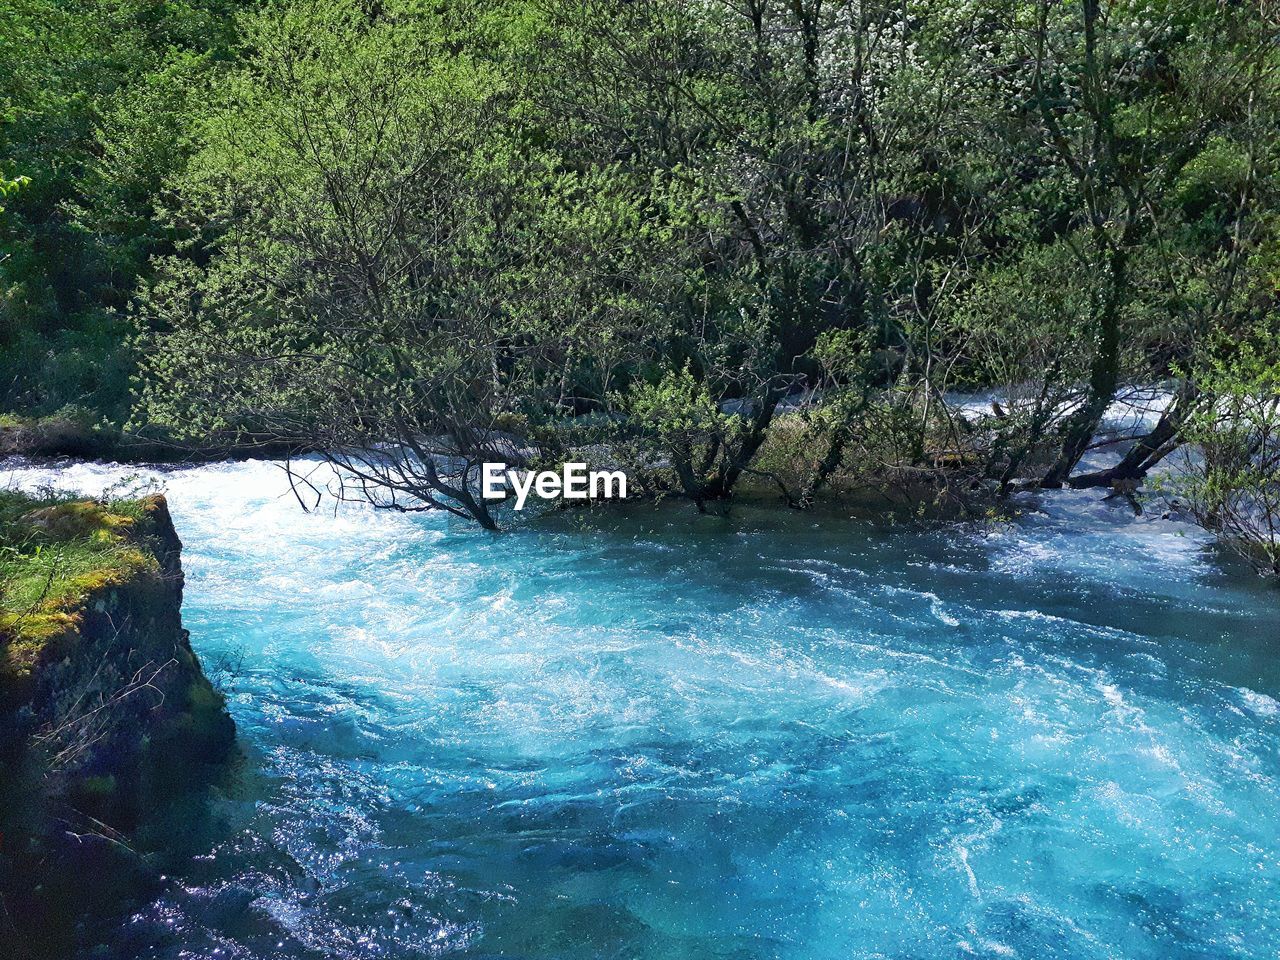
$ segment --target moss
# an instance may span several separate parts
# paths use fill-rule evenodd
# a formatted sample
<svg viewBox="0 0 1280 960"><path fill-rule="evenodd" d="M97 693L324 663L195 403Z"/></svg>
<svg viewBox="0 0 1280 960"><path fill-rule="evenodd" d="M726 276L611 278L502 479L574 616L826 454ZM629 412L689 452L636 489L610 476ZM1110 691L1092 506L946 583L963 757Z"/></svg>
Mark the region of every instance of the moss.
<svg viewBox="0 0 1280 960"><path fill-rule="evenodd" d="M226 742L232 728L223 695L212 686L201 674L189 685L187 703L190 726L189 736L202 749L212 749Z"/></svg>
<svg viewBox="0 0 1280 960"><path fill-rule="evenodd" d="M14 491L0 491L0 673L19 675L29 672L49 644L76 631L89 596L122 584L143 573L158 572L157 559L147 547L141 525L149 510L148 500L115 501L110 503L52 497L35 499Z"/></svg>
<svg viewBox="0 0 1280 960"><path fill-rule="evenodd" d="M84 778L79 784L79 792L86 796L109 797L117 791L118 786L116 777L111 775L93 776Z"/></svg>

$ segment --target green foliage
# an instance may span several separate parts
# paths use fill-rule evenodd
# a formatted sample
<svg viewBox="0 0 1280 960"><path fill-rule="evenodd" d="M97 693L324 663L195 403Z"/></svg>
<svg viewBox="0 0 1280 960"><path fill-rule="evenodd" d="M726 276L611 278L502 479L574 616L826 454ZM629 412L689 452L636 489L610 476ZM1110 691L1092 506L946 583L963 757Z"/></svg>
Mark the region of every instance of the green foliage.
<svg viewBox="0 0 1280 960"><path fill-rule="evenodd" d="M128 326L122 314L149 257L174 239L153 220L166 178L181 166L188 146L186 100L212 66L210 55L232 37L232 0L181 0L159 4L143 0L1 0L0 13L0 169L25 184L19 193L7 195L0 229L0 407L44 414L67 403L87 404L100 414L121 420L127 411L131 362L124 347Z"/></svg>
<svg viewBox="0 0 1280 960"><path fill-rule="evenodd" d="M554 462L573 445L625 446L647 490L675 489L699 502L730 496L740 477L765 472L793 505L806 506L829 481L972 488L1077 482L1076 468L1121 385L1177 378L1179 403L1123 464L1134 480L1195 432L1190 418L1231 381L1200 366L1274 310L1280 159L1277 27L1260 8L1199 0L811 2L660 0L449 0L283 0L239 7L229 0L2 1L13 32L0 43L0 170L30 178L0 222L9 258L0 263L0 385L8 405L49 412L71 401L136 427L202 440L271 441L329 452L403 510L414 498L488 520L467 498L477 457L513 452ZM383 453L364 463L336 451L410 449L418 464ZM988 401L957 409L955 391L986 391Z"/></svg>
<svg viewBox="0 0 1280 960"><path fill-rule="evenodd" d="M1280 320L1273 313L1240 336L1216 339L1199 362L1194 374L1198 384L1211 401L1202 407L1188 425L1187 438L1196 444L1196 452L1174 485L1175 492L1186 500L1203 524L1224 534L1226 542L1240 551L1261 572L1280 579Z"/></svg>
<svg viewBox="0 0 1280 960"><path fill-rule="evenodd" d="M79 500L50 492L34 498L13 490L0 490L0 674L29 670L43 645L72 627L85 598L94 590L122 582L140 571L154 569L155 557L138 547L131 533L146 511L142 501L121 499L105 503Z"/></svg>
<svg viewBox="0 0 1280 960"><path fill-rule="evenodd" d="M7 179L0 176L0 198L14 194L20 189L30 183L30 178L23 176L19 176L12 179ZM0 213L4 211L4 206L0 206Z"/></svg>

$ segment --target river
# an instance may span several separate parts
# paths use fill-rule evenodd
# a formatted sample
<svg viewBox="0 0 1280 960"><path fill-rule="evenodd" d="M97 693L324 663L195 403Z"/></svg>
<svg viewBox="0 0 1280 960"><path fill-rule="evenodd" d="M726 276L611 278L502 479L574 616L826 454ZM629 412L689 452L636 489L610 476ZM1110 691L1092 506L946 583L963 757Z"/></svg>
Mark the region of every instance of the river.
<svg viewBox="0 0 1280 960"><path fill-rule="evenodd" d="M242 769L171 859L162 888L107 938L111 957L196 958L733 958L1274 958L1280 938L1280 596L1216 550L1197 528L1103 504L1097 491L1051 493L1016 523L987 528L875 524L845 516L743 508L715 518L676 504L558 515L496 537L435 516L390 514L351 505L304 514L275 464L256 462L162 471L81 464L55 469L8 465L0 480L97 492L131 474L163 487L185 546L185 622L208 673L227 694L245 753Z"/></svg>

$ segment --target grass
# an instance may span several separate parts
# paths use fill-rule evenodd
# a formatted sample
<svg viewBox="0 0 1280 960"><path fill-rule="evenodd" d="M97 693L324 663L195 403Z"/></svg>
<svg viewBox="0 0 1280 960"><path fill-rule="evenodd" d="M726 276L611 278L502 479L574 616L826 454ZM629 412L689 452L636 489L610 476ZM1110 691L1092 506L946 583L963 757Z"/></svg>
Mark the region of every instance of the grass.
<svg viewBox="0 0 1280 960"><path fill-rule="evenodd" d="M136 542L135 529L146 514L146 501L123 499L103 503L50 493L34 497L10 490L0 490L0 673L25 674L34 666L47 643L77 627L86 599L97 590L125 582L138 573L157 568L155 556Z"/></svg>

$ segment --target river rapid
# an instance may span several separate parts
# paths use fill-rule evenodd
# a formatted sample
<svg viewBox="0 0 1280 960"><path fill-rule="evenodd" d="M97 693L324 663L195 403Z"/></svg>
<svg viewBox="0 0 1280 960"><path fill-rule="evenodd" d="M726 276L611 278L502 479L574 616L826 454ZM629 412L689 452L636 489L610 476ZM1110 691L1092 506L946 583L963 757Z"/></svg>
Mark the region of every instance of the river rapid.
<svg viewBox="0 0 1280 960"><path fill-rule="evenodd" d="M99 492L131 475L165 490L185 548L185 623L209 675L227 694L246 758L207 816L173 839L164 881L104 943L111 958L729 958L1275 958L1280 950L1280 596L1217 551L1197 528L1133 513L1093 491L1050 493L1016 523L990 528L875 524L841 515L738 508L727 517L699 516L683 504L561 514L497 536L434 516L381 513L354 505L303 513L277 464L254 462L165 471L84 464L54 468L7 464L0 482Z"/></svg>

